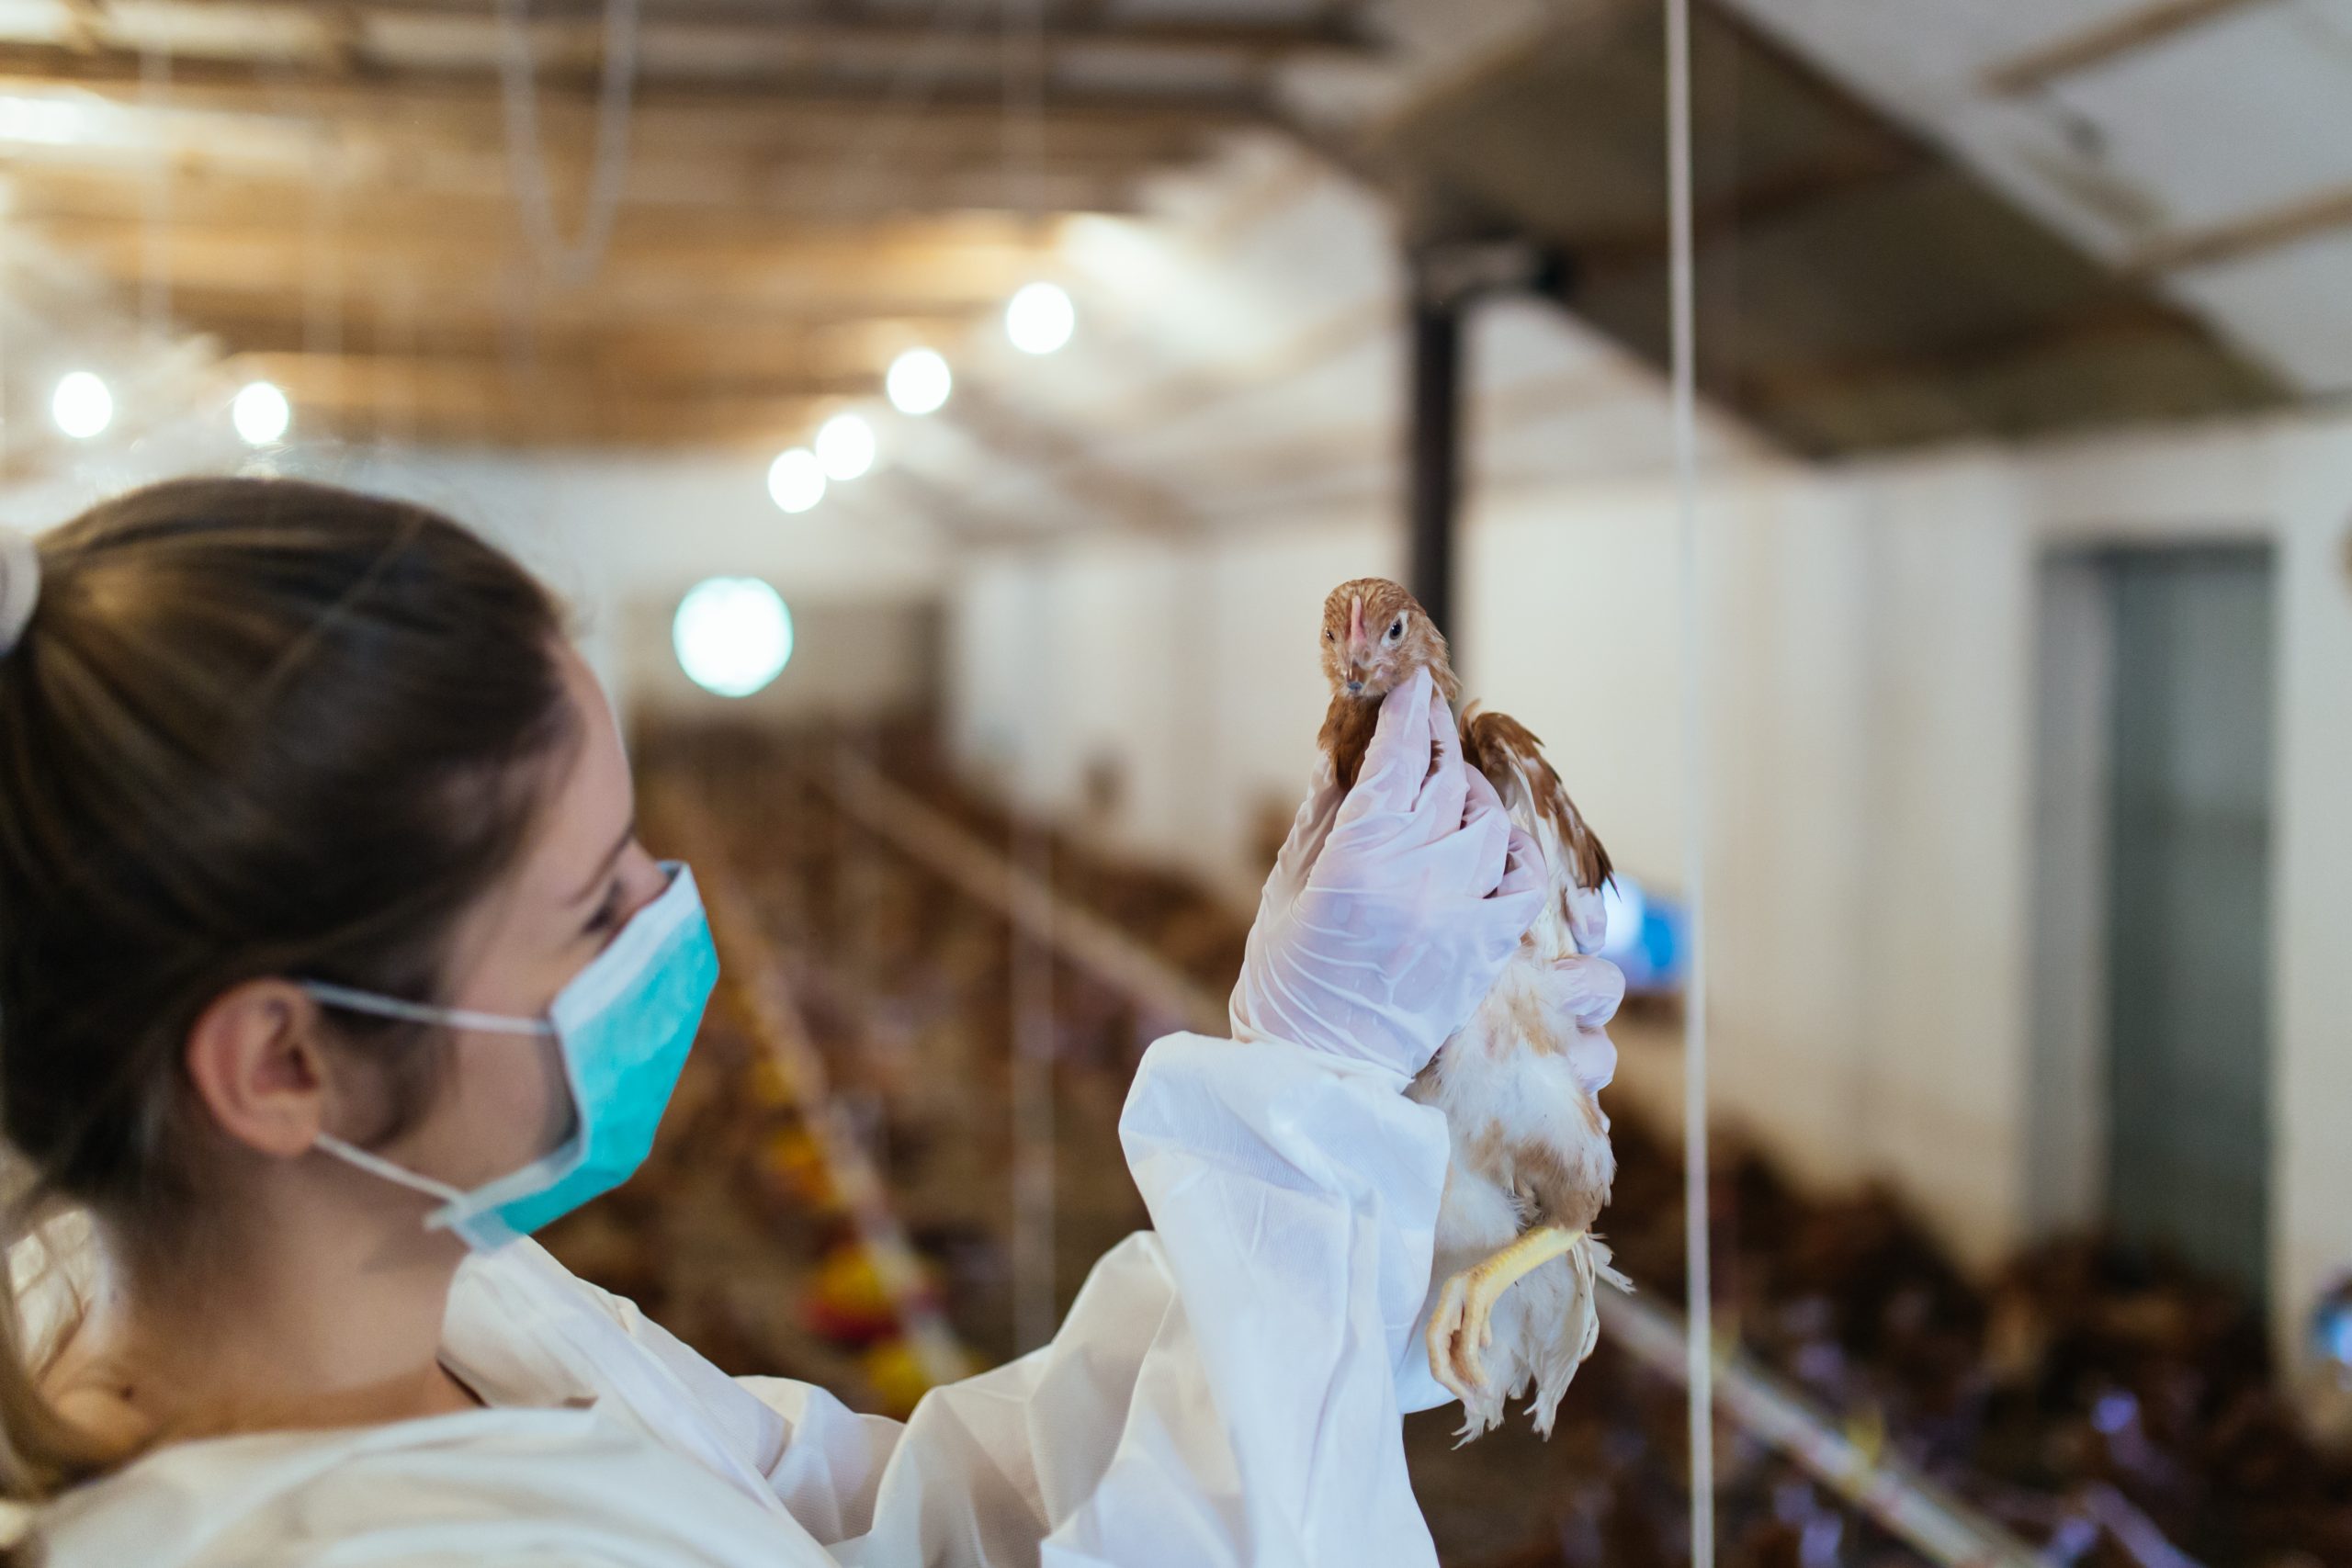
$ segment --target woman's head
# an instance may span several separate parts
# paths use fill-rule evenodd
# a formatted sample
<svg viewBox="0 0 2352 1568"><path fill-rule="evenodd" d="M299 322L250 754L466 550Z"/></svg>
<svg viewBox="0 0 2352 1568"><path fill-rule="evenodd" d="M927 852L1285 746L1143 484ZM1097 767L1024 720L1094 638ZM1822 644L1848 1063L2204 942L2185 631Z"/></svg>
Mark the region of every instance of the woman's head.
<svg viewBox="0 0 2352 1568"><path fill-rule="evenodd" d="M35 1172L36 1193L85 1203L131 1253L178 1253L242 1181L288 1168L324 1129L463 1186L542 1153L567 1105L549 1054L536 1047L319 1009L297 978L489 1011L536 1013L661 881L634 838L619 741L594 682L563 644L557 605L514 562L450 522L409 504L287 481L209 479L163 484L105 504L40 540L40 598L20 640L0 661L0 1130Z"/></svg>

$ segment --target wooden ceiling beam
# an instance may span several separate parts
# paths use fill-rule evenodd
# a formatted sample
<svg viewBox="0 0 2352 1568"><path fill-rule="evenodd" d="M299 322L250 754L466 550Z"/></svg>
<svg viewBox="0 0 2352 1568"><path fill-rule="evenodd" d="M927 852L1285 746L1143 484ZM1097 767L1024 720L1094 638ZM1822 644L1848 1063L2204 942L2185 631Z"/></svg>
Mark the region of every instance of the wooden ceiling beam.
<svg viewBox="0 0 2352 1568"><path fill-rule="evenodd" d="M2352 186L2339 186L2317 194L2206 228L2183 232L2146 245L2131 259L2130 270L2143 276L2233 262L2352 226Z"/></svg>
<svg viewBox="0 0 2352 1568"><path fill-rule="evenodd" d="M526 446L610 445L775 447L806 437L815 423L845 400L876 395L879 377L782 375L732 385L617 388L560 365L393 355L295 354L241 355L223 361L224 379L266 378L284 389L292 406L298 440L330 435L354 440L395 439Z"/></svg>
<svg viewBox="0 0 2352 1568"><path fill-rule="evenodd" d="M463 296L413 288L365 296L349 290L309 298L281 291L180 288L170 294L170 313L185 332L212 335L226 351L287 352L319 347L322 337L351 352L398 354L425 351L481 356L519 352L527 344L544 344L561 354L583 340L611 341L616 359L688 360L708 353L718 365L808 355L828 365L845 358L881 364L910 345L949 346L975 321L1001 309L1001 301L880 312L849 300L846 306L760 311L626 308L597 300L552 304L519 313L492 290Z"/></svg>
<svg viewBox="0 0 2352 1568"><path fill-rule="evenodd" d="M494 108L498 80L494 60L380 67L356 77L332 66L303 62L174 56L167 97L176 104L198 93L243 90L249 110L306 94L368 99L414 114L425 111L424 97L444 96ZM792 69L763 74L641 81L633 96L643 112L698 107L777 113L794 103L895 108L887 73L869 79L816 69ZM1267 100L1254 88L1097 89L1048 81L1041 103L1046 118L1086 121L1175 120L1193 129L1265 123L1272 118ZM93 87L138 85L144 62L141 50L113 45L82 50L61 42L0 41L0 76ZM1003 88L993 73L934 82L919 113L976 109L1001 122ZM537 86L543 111L594 106L602 73L591 68L541 71Z"/></svg>
<svg viewBox="0 0 2352 1568"><path fill-rule="evenodd" d="M153 222L170 234L198 237L227 233L362 246L395 255L425 244L476 248L507 243L520 232L512 198L486 194L459 197L386 184L352 184L327 193L293 181L174 180L151 213L143 198L154 191L151 180L134 175L106 178L34 176L8 170L7 221L45 230L61 244ZM1054 251L1060 226L995 212L938 211L819 220L800 215L714 205L670 210L623 208L616 219L610 254L639 261L674 254L688 267L741 254L765 263L773 252L786 258L880 252L894 256L943 251L978 255L988 265L1035 263Z"/></svg>
<svg viewBox="0 0 2352 1568"><path fill-rule="evenodd" d="M630 447L731 449L771 453L783 444L800 438L826 404L797 400L709 400L652 404L609 400L568 399L554 385L542 385L519 390L485 389L477 401L433 401L390 389L381 401L344 406L296 403L294 434L302 441L324 435L357 442L381 440L528 450Z"/></svg>
<svg viewBox="0 0 2352 1568"><path fill-rule="evenodd" d="M23 158L0 149L0 208L13 223L154 211L160 221L288 227L308 224L313 212L334 209L395 222L397 215L480 233L515 231L518 215L501 159L480 157L464 165L447 160L389 159L324 183L283 167L227 169L201 164L171 167ZM1032 234L1040 228L999 168L931 169L898 164L867 180L843 180L832 170L743 160L633 164L616 221L625 230L667 225L714 226L789 239L809 230L918 214L1007 223ZM1038 185L1043 209L1053 214L1132 212L1136 177L1145 164L1093 170L1046 170ZM568 211L585 177L566 161L549 166L560 211Z"/></svg>
<svg viewBox="0 0 2352 1568"><path fill-rule="evenodd" d="M660 53L665 46L701 50L783 47L811 53L934 51L954 40L993 51L1003 35L999 13L968 7L957 17L939 23L847 7L787 15L707 0L673 0L646 10L639 23L640 53ZM1086 15L1046 15L1043 31L1049 60L1080 51L1225 58L1254 62L1306 57L1363 57L1382 47L1351 15L1321 15L1295 20L1253 21L1240 18L1121 16L1098 7ZM427 20L477 28L489 37L495 23L475 0L349 0L349 8L369 22L383 19ZM535 36L591 44L600 39L606 0L533 0L529 25ZM308 6L239 0L234 9L258 12L307 10ZM222 8L207 0L194 8Z"/></svg>
<svg viewBox="0 0 2352 1568"><path fill-rule="evenodd" d="M28 72L12 45L0 47L0 157L9 167L147 170L163 158L179 174L261 174L307 181L393 179L414 188L504 191L509 178L503 110L495 93L314 78L260 85L175 81L153 98L130 76L74 83ZM632 203L668 205L718 202L820 209L888 206L1008 206L1014 190L1007 174L1001 105L933 103L913 113L830 99L643 102L633 115L624 196ZM1124 207L1136 174L1202 156L1220 121L1159 109L1050 111L1033 141L1043 198L1065 209ZM595 139L593 113L577 102L547 105L541 115L540 157L560 194L583 186Z"/></svg>
<svg viewBox="0 0 2352 1568"><path fill-rule="evenodd" d="M500 46L495 15L475 0L345 0L328 6L300 0L147 0L127 15L96 6L71 35L54 33L50 39L83 47L164 47L182 58L330 58L356 48L358 69L379 68L389 47L424 40L442 52L465 43L488 55ZM916 17L839 8L789 13L703 0L648 7L638 20L639 52L657 75L665 60L680 55L738 71L769 59L848 55L867 62L956 48L994 51L1003 33L999 15L971 6L935 23ZM1260 22L1236 17L1120 17L1098 8L1086 15L1048 16L1043 34L1049 59L1112 51L1255 63L1303 57L1361 57L1380 47L1351 15ZM557 69L593 62L601 44L605 0L535 0L526 25L540 57Z"/></svg>
<svg viewBox="0 0 2352 1568"><path fill-rule="evenodd" d="M623 311L594 301L545 303L522 319L495 298L429 294L422 288L390 288L374 295L331 294L314 303L300 295L184 287L171 296L172 315L185 331L213 335L230 351L291 352L315 347L322 326L330 326L340 347L354 354L437 353L484 357L514 353L524 344L558 359L601 354L620 364L648 364L665 376L673 366L707 365L719 367L807 362L826 366L883 364L907 346L950 343L982 313L993 313L1001 300L881 315L835 310L799 312Z"/></svg>
<svg viewBox="0 0 2352 1568"><path fill-rule="evenodd" d="M2127 9L2117 15L2023 53L1986 71L1982 79L1985 91L1996 96L2018 96L2044 87L2058 79L2105 65L2132 52L2150 48L2184 31L2206 25L2266 0L2156 0Z"/></svg>
<svg viewBox="0 0 2352 1568"><path fill-rule="evenodd" d="M399 396L458 404L539 396L552 387L558 395L630 405L723 402L807 405L879 395L880 369L820 371L786 365L737 376L689 375L666 379L606 363L542 355L484 357L420 355L284 352L235 354L228 362L241 377L273 380L295 401L312 408L373 408Z"/></svg>
<svg viewBox="0 0 2352 1568"><path fill-rule="evenodd" d="M613 245L582 304L618 314L670 310L681 314L743 311L885 316L997 304L1037 272L1041 253L1033 246L1005 243L898 243L850 236L787 243L730 236ZM149 277L151 262L170 288L306 297L374 294L405 283L436 304L455 299L512 309L539 293L524 253L440 231L377 231L358 220L347 231L327 230L315 244L301 243L300 231L175 225L150 253L145 225L127 218L51 220L40 231L50 243L105 277L133 285Z"/></svg>

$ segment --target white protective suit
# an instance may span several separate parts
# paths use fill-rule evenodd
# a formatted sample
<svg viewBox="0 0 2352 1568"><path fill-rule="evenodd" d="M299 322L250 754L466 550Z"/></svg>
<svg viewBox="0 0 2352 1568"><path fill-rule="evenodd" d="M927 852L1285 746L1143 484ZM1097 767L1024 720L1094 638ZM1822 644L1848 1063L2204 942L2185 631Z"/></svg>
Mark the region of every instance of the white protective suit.
<svg viewBox="0 0 2352 1568"><path fill-rule="evenodd" d="M1125 1154L1155 1224L1100 1261L1053 1343L1016 1363L929 1394L905 1426L853 1414L820 1388L781 1380L729 1379L622 1301L575 1280L533 1243L468 1259L456 1277L442 1359L492 1408L347 1431L266 1433L177 1443L50 1504L38 1517L54 1568L791 1568L791 1564L1343 1565L1434 1563L1434 1551L1404 1469L1399 1412L1442 1404L1419 1331L1449 1148L1443 1116L1402 1091L1489 986L1543 898L1540 851L1510 825L1487 782L1462 766L1453 717L1424 671L1389 695L1356 786L1343 799L1323 769L1269 882L1232 1009L1237 1040L1170 1036L1145 1055L1121 1120ZM73 1259L35 1285L18 1271L29 1344L55 1331Z"/></svg>
<svg viewBox="0 0 2352 1568"><path fill-rule="evenodd" d="M1403 1098L1404 1072L1290 1045L1175 1035L1147 1054L1121 1121L1127 1157L1156 1225L1101 1259L1053 1344L1014 1363L928 1395L906 1425L854 1414L820 1388L778 1379L729 1379L624 1302L575 1279L530 1241L464 1263L452 1293L443 1359L492 1408L354 1430L239 1436L175 1444L51 1504L39 1517L55 1568L425 1568L463 1563L508 1568L786 1568L792 1564L1415 1564L1435 1557L1405 1472L1398 1410L1439 1404L1418 1333L1448 1146L1440 1113ZM44 1313L36 1291L25 1300L31 1339Z"/></svg>

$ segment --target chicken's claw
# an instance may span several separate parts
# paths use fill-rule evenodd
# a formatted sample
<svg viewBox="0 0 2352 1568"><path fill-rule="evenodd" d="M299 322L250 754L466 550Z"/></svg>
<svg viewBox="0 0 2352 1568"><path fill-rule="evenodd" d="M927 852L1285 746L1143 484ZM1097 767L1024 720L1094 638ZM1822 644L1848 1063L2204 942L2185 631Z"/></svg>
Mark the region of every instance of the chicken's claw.
<svg viewBox="0 0 2352 1568"><path fill-rule="evenodd" d="M1487 1371L1479 1352L1494 1344L1493 1311L1505 1292L1520 1279L1545 1261L1568 1252L1582 1237L1582 1233L1552 1226L1537 1226L1485 1261L1449 1278L1439 1292L1425 1337L1433 1378L1463 1403L1465 1422L1458 1437L1464 1442L1501 1422L1501 1391L1487 1387Z"/></svg>

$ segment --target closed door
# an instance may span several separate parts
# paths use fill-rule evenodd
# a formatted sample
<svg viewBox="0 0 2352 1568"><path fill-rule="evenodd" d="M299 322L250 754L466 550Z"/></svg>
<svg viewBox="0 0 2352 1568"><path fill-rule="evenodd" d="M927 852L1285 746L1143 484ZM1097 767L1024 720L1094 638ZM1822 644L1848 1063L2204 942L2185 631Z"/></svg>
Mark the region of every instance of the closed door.
<svg viewBox="0 0 2352 1568"><path fill-rule="evenodd" d="M2268 1139L2268 879L2272 761L2272 568L2266 549L2140 551L2109 558L2114 633L2109 921L2109 1220L2126 1243L2165 1251L2231 1277L2258 1299L2267 1277Z"/></svg>

